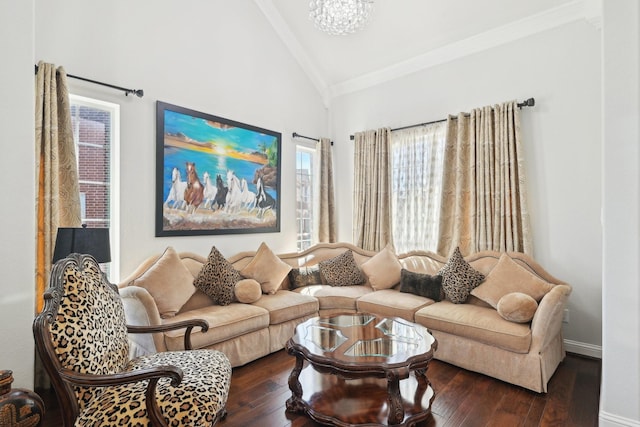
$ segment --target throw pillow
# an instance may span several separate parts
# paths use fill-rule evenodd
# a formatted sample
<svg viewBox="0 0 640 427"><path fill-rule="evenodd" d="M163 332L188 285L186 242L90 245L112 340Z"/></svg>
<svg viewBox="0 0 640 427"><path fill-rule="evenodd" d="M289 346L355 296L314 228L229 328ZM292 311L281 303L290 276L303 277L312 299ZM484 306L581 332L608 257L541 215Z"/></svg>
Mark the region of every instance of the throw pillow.
<svg viewBox="0 0 640 427"><path fill-rule="evenodd" d="M167 247L163 254L138 278L128 284L145 288L154 299L161 317L166 318L174 317L180 309L194 293L196 289L193 284L193 276L182 262L176 251L171 247Z"/></svg>
<svg viewBox="0 0 640 427"><path fill-rule="evenodd" d="M470 292L484 280L484 275L471 267L464 259L458 247L457 246L450 258L438 274L442 276L442 286L447 299L456 304L462 303L466 302Z"/></svg>
<svg viewBox="0 0 640 427"><path fill-rule="evenodd" d="M296 268L292 268L289 274L289 278L292 289L313 285L317 285L322 284L322 281L319 267L317 264L312 266L308 266Z"/></svg>
<svg viewBox="0 0 640 427"><path fill-rule="evenodd" d="M526 294L517 292L512 293L509 293L501 297L497 305L497 311L503 318L509 321L519 323L526 323L532 320L539 304L530 296Z"/></svg>
<svg viewBox="0 0 640 427"><path fill-rule="evenodd" d="M495 266L489 273L484 283L472 290L471 294L484 301L496 308L501 297L509 293L516 292L524 293L532 297L534 300L539 301L545 294L551 290L553 286L518 264L508 254L502 254L498 262Z"/></svg>
<svg viewBox="0 0 640 427"><path fill-rule="evenodd" d="M242 279L239 272L228 262L215 246L213 246L208 257L207 261L194 281L193 284L212 299L215 304L223 305L227 305L234 301L234 290L235 284Z"/></svg>
<svg viewBox="0 0 640 427"><path fill-rule="evenodd" d="M283 281L291 269L291 266L287 264L274 254L266 244L262 242L254 258L239 272L243 277L254 279L259 282L263 293L268 294L275 294L280 287Z"/></svg>
<svg viewBox="0 0 640 427"><path fill-rule="evenodd" d="M234 290L235 296L238 301L242 303L252 303L257 301L261 298L262 294L260 283L253 279L242 279L235 284Z"/></svg>
<svg viewBox="0 0 640 427"><path fill-rule="evenodd" d="M401 270L400 288L400 292L410 293L429 298L437 302L441 301L442 297L442 276L438 275L433 276L428 274L414 272L404 269Z"/></svg>
<svg viewBox="0 0 640 427"><path fill-rule="evenodd" d="M397 257L389 245L380 251L360 266L367 277L371 286L374 290L389 289L393 287L399 283L401 278L401 273L402 267Z"/></svg>
<svg viewBox="0 0 640 427"><path fill-rule="evenodd" d="M319 269L326 283L332 286L343 286L360 285L366 283L366 278L363 274L355 261L351 250L348 250L333 258L319 262Z"/></svg>

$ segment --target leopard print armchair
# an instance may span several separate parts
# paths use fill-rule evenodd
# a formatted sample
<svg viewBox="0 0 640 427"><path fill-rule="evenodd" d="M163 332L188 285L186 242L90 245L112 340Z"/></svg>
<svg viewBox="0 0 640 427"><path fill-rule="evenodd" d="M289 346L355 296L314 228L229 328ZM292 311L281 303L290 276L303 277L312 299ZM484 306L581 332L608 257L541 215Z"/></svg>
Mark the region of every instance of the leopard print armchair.
<svg viewBox="0 0 640 427"><path fill-rule="evenodd" d="M212 350L190 350L189 334L193 327L209 328L205 321L186 322L149 328L126 326L123 306L116 287L108 282L94 258L88 255L73 254L54 264L43 310L34 321L33 330L37 350L50 377L60 405L64 426L136 425L141 426L212 426L225 415L225 406L230 385L231 367L227 357L220 352ZM154 332L186 327L185 351L162 352L129 360L128 332Z"/></svg>

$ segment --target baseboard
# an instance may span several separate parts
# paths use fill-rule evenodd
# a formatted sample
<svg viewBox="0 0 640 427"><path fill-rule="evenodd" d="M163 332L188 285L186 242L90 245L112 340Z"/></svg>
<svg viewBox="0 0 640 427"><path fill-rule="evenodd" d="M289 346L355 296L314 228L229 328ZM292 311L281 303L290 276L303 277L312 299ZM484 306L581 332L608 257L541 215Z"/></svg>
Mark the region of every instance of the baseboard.
<svg viewBox="0 0 640 427"><path fill-rule="evenodd" d="M599 413L599 427L640 427L640 421L621 417L617 415L611 414L601 410Z"/></svg>
<svg viewBox="0 0 640 427"><path fill-rule="evenodd" d="M590 344L564 339L564 345L566 352L573 353L581 355L595 358L602 359L602 347Z"/></svg>

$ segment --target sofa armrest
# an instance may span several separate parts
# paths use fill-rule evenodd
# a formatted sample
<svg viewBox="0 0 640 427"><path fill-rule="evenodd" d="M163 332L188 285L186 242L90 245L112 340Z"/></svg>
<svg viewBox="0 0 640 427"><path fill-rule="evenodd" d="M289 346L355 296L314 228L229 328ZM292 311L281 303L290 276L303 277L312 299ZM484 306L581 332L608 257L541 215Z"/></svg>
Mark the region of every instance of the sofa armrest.
<svg viewBox="0 0 640 427"><path fill-rule="evenodd" d="M531 324L532 339L531 352L540 353L551 341L561 331L564 309L566 306L568 297L572 290L570 286L565 284L554 285L554 288L545 295L540 302Z"/></svg>
<svg viewBox="0 0 640 427"><path fill-rule="evenodd" d="M185 350L192 350L191 339L191 332L194 327L199 327L203 333L208 331L209 325L207 321L202 319L190 319L181 321L157 326L147 326L127 325L128 333L149 333L170 331L180 329L186 329L184 337L184 346Z"/></svg>
<svg viewBox="0 0 640 427"><path fill-rule="evenodd" d="M163 324L155 302L153 298L146 289L136 286L126 286L118 288L124 307L126 321L128 325L133 325L147 327L155 327ZM167 350L162 332L144 335L129 335L130 346L131 350L131 357L165 351Z"/></svg>

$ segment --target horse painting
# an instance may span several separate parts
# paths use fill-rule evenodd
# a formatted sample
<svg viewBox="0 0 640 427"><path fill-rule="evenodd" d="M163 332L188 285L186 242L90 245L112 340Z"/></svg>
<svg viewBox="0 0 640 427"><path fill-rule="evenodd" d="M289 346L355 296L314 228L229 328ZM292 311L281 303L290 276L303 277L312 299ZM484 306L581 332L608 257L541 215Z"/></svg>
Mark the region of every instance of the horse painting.
<svg viewBox="0 0 640 427"><path fill-rule="evenodd" d="M235 213L239 211L241 206L241 196L242 198L240 181L232 170L228 170L227 175L227 180L228 190L226 198L226 205L225 210L230 213Z"/></svg>
<svg viewBox="0 0 640 427"><path fill-rule="evenodd" d="M274 209L276 205L275 199L271 196L264 190L264 186L261 178L258 178L256 186L257 186L256 205L258 209L257 218L264 218L264 213L270 209Z"/></svg>
<svg viewBox="0 0 640 427"><path fill-rule="evenodd" d="M185 205L184 194L187 187L187 182L181 180L181 173L175 166L172 170L172 182L170 190L167 198L164 203L165 207L169 207L169 202L173 202L172 207L176 209L184 208Z"/></svg>
<svg viewBox="0 0 640 427"><path fill-rule="evenodd" d="M241 200L242 206L250 212L255 208L256 200L256 194L249 190L247 182L245 178L241 178Z"/></svg>
<svg viewBox="0 0 640 427"><path fill-rule="evenodd" d="M220 174L217 174L216 179L216 183L217 191L214 200L213 204L211 206L212 211L215 205L219 210L225 206L226 198L228 191L228 187L225 186Z"/></svg>
<svg viewBox="0 0 640 427"><path fill-rule="evenodd" d="M188 212L193 213L203 201L204 197L204 187L199 179L195 166L195 163L191 162L186 162L187 174L187 187L184 192L184 199L187 204L187 208Z"/></svg>
<svg viewBox="0 0 640 427"><path fill-rule="evenodd" d="M207 208L211 207L214 202L217 192L217 188L212 182L210 175L206 170L203 174L204 188L204 207Z"/></svg>

